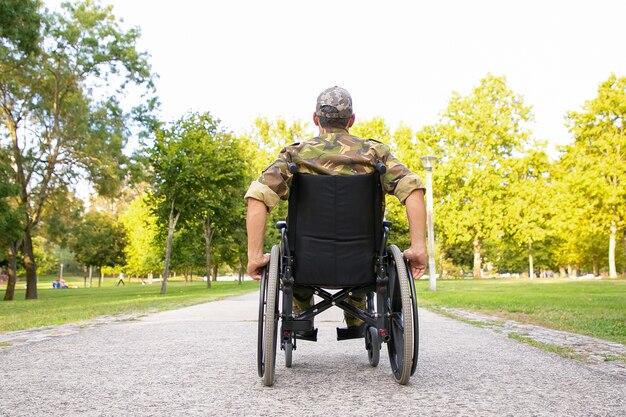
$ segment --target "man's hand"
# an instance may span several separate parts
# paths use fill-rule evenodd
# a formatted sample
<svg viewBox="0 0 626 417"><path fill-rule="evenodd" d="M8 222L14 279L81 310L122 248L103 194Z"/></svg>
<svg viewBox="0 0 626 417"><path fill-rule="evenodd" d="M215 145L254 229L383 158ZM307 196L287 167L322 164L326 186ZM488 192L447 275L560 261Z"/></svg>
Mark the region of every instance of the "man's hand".
<svg viewBox="0 0 626 417"><path fill-rule="evenodd" d="M412 247L406 250L405 250L403 254L405 259L406 259L410 262L410 266L413 277L416 280L420 278L425 273L427 265L427 253L425 248L414 248Z"/></svg>
<svg viewBox="0 0 626 417"><path fill-rule="evenodd" d="M266 254L259 257L248 260L247 269L248 274L255 280L260 280L262 272L264 266L268 264L270 256Z"/></svg>

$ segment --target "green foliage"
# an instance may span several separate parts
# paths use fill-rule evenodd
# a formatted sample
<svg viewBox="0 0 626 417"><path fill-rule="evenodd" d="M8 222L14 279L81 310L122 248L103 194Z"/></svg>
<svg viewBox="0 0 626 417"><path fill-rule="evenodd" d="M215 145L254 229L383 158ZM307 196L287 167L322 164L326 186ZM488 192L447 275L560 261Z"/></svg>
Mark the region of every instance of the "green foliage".
<svg viewBox="0 0 626 417"><path fill-rule="evenodd" d="M391 135L389 127L383 118L379 117L373 117L372 119L361 121L357 120L353 126L349 129L351 134L365 139L372 139L389 145L391 141Z"/></svg>
<svg viewBox="0 0 626 417"><path fill-rule="evenodd" d="M19 202L24 214L24 258L29 284L27 297L36 299L36 264L32 252L31 236L56 192L65 192L80 179L88 179L100 194L115 194L124 177L129 162L122 152L132 126L152 127L150 113L157 101L150 96L153 92L152 76L146 53L139 52L135 47L140 32L136 29L124 30L111 12L112 6L103 7L92 0L85 1L64 3L60 12L40 14L33 19L42 21L41 36L30 54L16 58L15 54L0 54L0 112L1 130L9 134L0 136L2 145L7 137L14 178L20 191ZM144 93L140 103L129 109L119 103L131 89L134 95ZM23 6L34 5L30 12L36 13L37 3L25 2Z"/></svg>
<svg viewBox="0 0 626 417"><path fill-rule="evenodd" d="M147 201L147 196L143 194L130 203L125 212L121 215L120 220L125 229L128 240L128 244L125 248L125 256L126 262L124 268L125 273L130 276L145 275L156 272L162 268L162 251L158 245L156 240L157 232L157 219L152 213Z"/></svg>
<svg viewBox="0 0 626 417"><path fill-rule="evenodd" d="M18 56L34 52L38 50L39 33L42 22L42 17L39 11L41 4L40 0L0 0L0 51L5 55L12 53Z"/></svg>
<svg viewBox="0 0 626 417"><path fill-rule="evenodd" d="M74 239L70 242L70 246L77 260L86 266L94 266L100 268L106 266L112 267L118 265L123 265L125 261L125 248L128 242L125 229L114 217L108 214L95 211L91 211L86 214L82 223L74 233Z"/></svg>
<svg viewBox="0 0 626 417"><path fill-rule="evenodd" d="M175 255L173 259L180 265L191 268L195 264L192 254L203 254L208 276L211 265L208 254L217 255L212 248L214 240L217 248L221 248L220 242L229 241L234 243L233 238L242 234L245 227L243 195L249 179L247 175L250 169L245 160L246 152L241 143L233 134L225 131L218 121L207 112L201 114L195 113L182 118L170 126L158 129L153 147L147 153L154 172L152 204L162 235L167 231L165 271L169 271L169 262L172 244L176 244L175 252L187 253L187 257ZM199 251L199 239L204 236L204 251ZM178 235L173 235L179 218L181 223Z"/></svg>
<svg viewBox="0 0 626 417"><path fill-rule="evenodd" d="M563 214L562 224L575 225L578 233L565 235L565 246L576 254L572 261L579 266L606 263L600 259L606 258L607 248L611 227L615 227L616 233L623 234L626 228L626 156L624 152L626 148L626 136L624 130L626 122L626 77L621 78L611 75L608 80L599 85L597 98L587 101L580 112L570 112L567 117L570 131L574 137L573 143L562 148L561 163L563 170L560 176L573 196L567 202L572 208L571 212Z"/></svg>
<svg viewBox="0 0 626 417"><path fill-rule="evenodd" d="M476 255L480 255L481 246L485 239L499 239L504 228L505 208L508 189L516 187L513 165L515 158L531 146L530 135L526 125L532 118L529 107L525 106L521 97L509 89L504 78L489 75L466 97L454 93L440 123L423 129L417 136L422 148L431 151L440 158L433 175L434 199L437 227L445 245L473 242ZM479 263L474 265L474 275L478 276L481 266L478 258Z"/></svg>
<svg viewBox="0 0 626 417"><path fill-rule="evenodd" d="M18 194L18 190L13 182L12 173L9 164L9 160L4 149L0 148L0 259L3 259L7 249L12 243L21 239L22 233L22 213L16 207L15 201L13 201Z"/></svg>
<svg viewBox="0 0 626 417"><path fill-rule="evenodd" d="M253 124L253 129L242 137L244 149L248 159L249 175L248 182L257 179L262 171L275 160L278 154L284 147L297 142L308 140L314 136L308 123L297 120L290 122L280 118L272 122L266 118L257 118ZM264 250L269 253L272 245L279 240L280 235L274 226L278 221L285 220L287 216L287 203L282 201L269 213L264 243Z"/></svg>
<svg viewBox="0 0 626 417"><path fill-rule="evenodd" d="M54 243L49 241L42 236L35 236L33 239L34 251L37 261L37 274L44 274L55 273L60 270L59 261L56 255L57 249L57 245Z"/></svg>

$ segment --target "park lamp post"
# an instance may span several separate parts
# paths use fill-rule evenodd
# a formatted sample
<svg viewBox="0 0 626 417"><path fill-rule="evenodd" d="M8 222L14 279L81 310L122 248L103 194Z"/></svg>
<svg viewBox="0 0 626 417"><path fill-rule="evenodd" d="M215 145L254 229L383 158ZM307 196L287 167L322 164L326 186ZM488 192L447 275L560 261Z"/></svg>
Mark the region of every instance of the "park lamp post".
<svg viewBox="0 0 626 417"><path fill-rule="evenodd" d="M432 180L432 169L438 158L434 156L421 156L421 161L423 166L426 170L426 199L427 207L428 257L429 279L429 286L430 290L435 291L436 289L436 278L434 244L434 222L433 203Z"/></svg>

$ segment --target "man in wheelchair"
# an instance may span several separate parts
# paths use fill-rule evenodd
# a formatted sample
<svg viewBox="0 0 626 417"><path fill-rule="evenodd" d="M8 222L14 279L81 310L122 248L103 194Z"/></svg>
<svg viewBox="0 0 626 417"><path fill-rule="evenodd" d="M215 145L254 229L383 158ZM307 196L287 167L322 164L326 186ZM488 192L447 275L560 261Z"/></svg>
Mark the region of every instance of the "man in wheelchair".
<svg viewBox="0 0 626 417"><path fill-rule="evenodd" d="M361 139L348 133L355 120L351 97L345 89L331 86L318 96L313 121L319 128L319 135L310 140L294 144L283 149L275 160L247 190L248 272L253 279L261 280L269 262L269 276L273 272L269 256L262 253L267 214L280 200L289 198L289 222L278 222L282 235L281 245L274 254L279 284L286 298L293 299L293 305L285 305L281 316L277 305L272 305L277 314L270 317L276 322L280 316L289 323L283 323L283 350L287 341L287 366L291 366L291 349L295 349L295 339L316 340L313 318L319 309L314 308L314 292L329 304L340 306L344 311L347 329L338 329L338 339L346 339L365 336L368 347L380 337L386 342L389 336L385 327L394 321L390 309L383 300L391 290L385 271L389 264L406 272L403 257L409 263L413 278L417 279L425 272L426 259L424 187L420 179L390 153L389 147L375 140ZM384 206L383 192L394 195L405 205L412 246L389 261L382 260L394 257L385 246L390 223L383 222ZM273 383L273 364L265 351L265 362L259 357L259 372L268 386ZM384 309L389 319L383 320L373 306L374 290L377 294L379 309ZM321 287L347 290L336 297L325 292ZM397 379L401 384L408 381L406 369ZM267 311L259 319L267 321ZM263 280L262 291L268 291ZM261 293L263 305L268 302ZM272 335L265 335L265 339L272 340ZM378 259L373 252L381 252ZM370 283L377 282L372 290ZM374 279L374 269L378 278Z"/></svg>

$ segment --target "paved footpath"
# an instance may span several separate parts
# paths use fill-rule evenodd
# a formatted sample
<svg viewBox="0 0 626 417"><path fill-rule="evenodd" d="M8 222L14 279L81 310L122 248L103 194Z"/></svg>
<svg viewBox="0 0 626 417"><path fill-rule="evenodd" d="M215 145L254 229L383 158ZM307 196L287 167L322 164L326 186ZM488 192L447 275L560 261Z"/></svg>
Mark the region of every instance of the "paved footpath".
<svg viewBox="0 0 626 417"><path fill-rule="evenodd" d="M362 340L336 342L334 328L341 325L341 312L335 308L318 317L319 339L317 343L301 342L294 354L292 368L284 368L282 351L277 354L276 385L270 388L263 386L256 369L257 294L251 294L235 298L103 325L67 326L52 330L14 334L12 345L0 347L0 416L333 416L337 415L430 416L626 416L626 374L580 361L565 358L515 341L500 333L420 310L420 358L417 371L408 386L400 386L393 381L385 349L377 369L369 366Z"/></svg>

